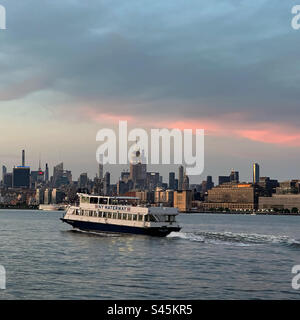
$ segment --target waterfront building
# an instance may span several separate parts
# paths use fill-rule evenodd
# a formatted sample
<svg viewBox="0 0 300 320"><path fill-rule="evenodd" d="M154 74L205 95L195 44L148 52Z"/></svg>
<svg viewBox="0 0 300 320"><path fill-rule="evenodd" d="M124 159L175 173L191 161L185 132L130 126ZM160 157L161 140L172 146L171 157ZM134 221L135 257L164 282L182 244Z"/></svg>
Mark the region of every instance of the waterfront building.
<svg viewBox="0 0 300 320"><path fill-rule="evenodd" d="M207 200L203 204L205 210L215 209L213 210L224 208L222 209L237 210L253 210L257 208L258 198L255 186L251 184L245 183L226 183L213 188L210 190L208 192Z"/></svg>
<svg viewBox="0 0 300 320"><path fill-rule="evenodd" d="M61 204L63 201L65 197L65 193L62 191L57 189L53 189L52 191L51 198L51 204Z"/></svg>
<svg viewBox="0 0 300 320"><path fill-rule="evenodd" d="M178 209L181 212L188 212L191 210L192 206L192 191L190 190L179 190L174 192L174 207Z"/></svg>
<svg viewBox="0 0 300 320"><path fill-rule="evenodd" d="M295 211L300 211L300 194L274 194L270 197L259 197L259 209L262 210L269 210L280 211L289 210L290 212Z"/></svg>
<svg viewBox="0 0 300 320"><path fill-rule="evenodd" d="M276 194L298 194L299 192L299 180L292 180L288 181L280 182L278 187L276 187Z"/></svg>
<svg viewBox="0 0 300 320"><path fill-rule="evenodd" d="M47 205L51 204L52 202L52 189L48 188L46 190L45 188L44 195L44 204Z"/></svg>
<svg viewBox="0 0 300 320"><path fill-rule="evenodd" d="M45 190L41 188L37 189L36 190L35 200L36 204L40 205L38 204L44 204L44 194Z"/></svg>

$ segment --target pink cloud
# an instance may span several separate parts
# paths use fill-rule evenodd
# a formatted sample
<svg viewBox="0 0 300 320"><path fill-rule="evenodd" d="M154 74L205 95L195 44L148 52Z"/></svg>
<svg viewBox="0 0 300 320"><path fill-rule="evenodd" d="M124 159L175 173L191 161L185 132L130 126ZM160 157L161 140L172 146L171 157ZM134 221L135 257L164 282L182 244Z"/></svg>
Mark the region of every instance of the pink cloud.
<svg viewBox="0 0 300 320"><path fill-rule="evenodd" d="M108 112L104 113L97 111L93 108L85 107L80 109L80 113L84 114L84 116L98 123L106 123L110 125L117 125L120 120L127 120L131 126L150 128L159 128L178 129L182 130L187 129L191 129L195 131L197 129L204 129L206 135L225 137L242 138L257 142L280 145L292 147L300 147L300 129L287 123L259 122L248 121L247 116L240 113L221 115L215 118L208 118L204 117L197 119L184 119L180 120L171 117L167 120L158 119L154 117L151 118L143 116L123 114L117 114ZM109 109L108 105L105 109Z"/></svg>

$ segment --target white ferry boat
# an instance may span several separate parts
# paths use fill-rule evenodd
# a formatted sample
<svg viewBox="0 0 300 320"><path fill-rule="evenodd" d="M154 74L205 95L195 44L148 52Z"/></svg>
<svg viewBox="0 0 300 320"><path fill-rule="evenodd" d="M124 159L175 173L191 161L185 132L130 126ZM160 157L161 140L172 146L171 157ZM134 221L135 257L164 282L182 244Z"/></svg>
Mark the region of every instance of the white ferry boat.
<svg viewBox="0 0 300 320"><path fill-rule="evenodd" d="M164 237L173 232L179 232L181 228L176 221L176 217L179 211L175 208L163 207L143 207L137 205L139 199L132 197L118 197L98 196L83 194L78 194L80 200L79 205L69 206L62 221L71 225L77 229L88 231L116 233L124 233L139 234Z"/></svg>

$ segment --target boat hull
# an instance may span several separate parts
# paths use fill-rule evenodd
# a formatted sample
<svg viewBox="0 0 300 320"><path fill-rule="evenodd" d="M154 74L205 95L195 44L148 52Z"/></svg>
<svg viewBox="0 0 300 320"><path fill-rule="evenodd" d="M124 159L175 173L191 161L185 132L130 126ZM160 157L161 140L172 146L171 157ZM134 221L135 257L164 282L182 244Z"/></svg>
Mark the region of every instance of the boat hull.
<svg viewBox="0 0 300 320"><path fill-rule="evenodd" d="M72 220L61 218L62 221L71 225L75 228L80 230L87 231L100 232L119 233L134 234L154 236L160 237L164 237L168 235L172 232L178 232L182 229L178 227L161 227L163 228L155 227L145 228L120 225L107 224L81 221Z"/></svg>

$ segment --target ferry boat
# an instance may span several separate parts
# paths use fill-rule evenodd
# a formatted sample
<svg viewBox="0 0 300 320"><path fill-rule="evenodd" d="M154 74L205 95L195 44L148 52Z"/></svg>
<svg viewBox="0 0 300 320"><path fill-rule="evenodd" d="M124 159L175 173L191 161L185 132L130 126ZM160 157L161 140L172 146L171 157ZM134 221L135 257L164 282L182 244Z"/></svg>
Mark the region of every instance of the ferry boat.
<svg viewBox="0 0 300 320"><path fill-rule="evenodd" d="M132 197L117 197L99 196L84 194L78 194L80 200L78 205L68 207L65 215L61 220L79 230L90 231L116 233L123 233L138 234L163 237L173 232L179 232L181 228L176 221L176 217L179 211L175 208L163 207L144 207L138 205L138 198Z"/></svg>

